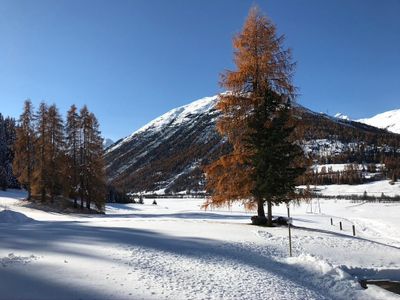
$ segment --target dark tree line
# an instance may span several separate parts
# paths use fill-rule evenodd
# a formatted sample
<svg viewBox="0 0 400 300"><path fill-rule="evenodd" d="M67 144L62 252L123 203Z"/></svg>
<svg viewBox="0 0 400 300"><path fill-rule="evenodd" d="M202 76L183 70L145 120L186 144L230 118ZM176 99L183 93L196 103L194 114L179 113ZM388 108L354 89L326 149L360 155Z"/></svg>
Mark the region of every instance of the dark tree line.
<svg viewBox="0 0 400 300"><path fill-rule="evenodd" d="M20 117L16 131L15 150L15 156L13 162L14 173L20 183L28 192L27 200L39 200L43 202L49 201L53 204L60 195L74 200L74 206L78 207L78 199L81 208L85 207L89 209L92 203L100 210L104 210L105 196L105 177L103 151L103 140L100 133L99 124L94 114L90 112L86 106L79 110L73 104L68 112L65 123L58 110L54 104L49 106L45 103L41 103L37 111L33 109L31 101L27 99L24 106L24 110Z"/></svg>
<svg viewBox="0 0 400 300"><path fill-rule="evenodd" d="M5 190L8 188L18 188L18 182L14 175L12 169L12 163L14 156L13 146L16 138L15 120L9 117L5 118L0 113L0 189Z"/></svg>

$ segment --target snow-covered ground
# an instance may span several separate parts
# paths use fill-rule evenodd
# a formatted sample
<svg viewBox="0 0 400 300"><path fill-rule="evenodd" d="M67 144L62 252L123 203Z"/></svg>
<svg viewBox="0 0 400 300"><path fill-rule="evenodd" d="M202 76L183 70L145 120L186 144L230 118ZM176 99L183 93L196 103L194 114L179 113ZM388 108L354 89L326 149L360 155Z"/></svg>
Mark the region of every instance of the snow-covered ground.
<svg viewBox="0 0 400 300"><path fill-rule="evenodd" d="M345 184L341 185L326 185L314 186L324 195L334 196L337 195L362 195L367 191L367 195L374 196L381 196L383 192L385 196L396 196L400 195L400 181L390 185L390 180L382 180L380 181L376 181L369 183L357 185L349 185Z"/></svg>
<svg viewBox="0 0 400 300"><path fill-rule="evenodd" d="M399 299L399 296L374 286L365 290L360 287L357 280L363 278L400 280L400 204L385 204L371 203L355 204L350 201L321 200L290 207L295 226L292 231L293 241L293 258L288 257L287 227L266 228L249 225L249 218L253 213L244 211L240 205L227 209L205 211L201 209L202 199L157 199L158 205L154 206L151 199L145 199L145 204L108 204L106 215L66 215L40 211L21 205L24 194L18 191L0 192L0 258L0 299L392 299ZM286 207L274 207L275 215L286 215ZM353 223L356 227L357 235L353 238L351 230ZM339 230L339 220L343 223L343 231ZM334 225L329 225L332 217Z"/></svg>

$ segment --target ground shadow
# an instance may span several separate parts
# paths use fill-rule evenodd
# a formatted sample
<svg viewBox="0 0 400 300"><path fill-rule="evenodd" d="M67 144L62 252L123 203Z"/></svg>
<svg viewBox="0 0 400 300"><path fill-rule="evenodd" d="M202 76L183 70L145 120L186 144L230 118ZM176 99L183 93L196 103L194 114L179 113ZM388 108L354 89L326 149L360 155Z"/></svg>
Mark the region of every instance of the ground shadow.
<svg viewBox="0 0 400 300"><path fill-rule="evenodd" d="M267 251L262 253L249 247L244 249L234 243L225 243L210 239L172 236L149 230L126 228L114 228L89 226L79 222L41 222L33 225L26 225L8 226L0 225L0 235L2 247L6 249L41 251L70 254L109 260L109 257L99 257L95 254L88 251L83 252L81 248L73 246L80 245L93 246L97 245L124 246L140 247L144 250L149 249L157 251L170 253L186 257L201 258L206 256L216 260L229 260L274 274L279 277L290 281L298 285L305 287L322 299L330 296L309 278L315 277L315 274L297 266L280 262L274 259L270 254L280 250ZM92 297L88 293L88 299L101 298L96 295ZM17 280L21 274L10 274ZM40 283L40 277L35 279L46 288L46 283ZM70 247L64 247L67 243Z"/></svg>

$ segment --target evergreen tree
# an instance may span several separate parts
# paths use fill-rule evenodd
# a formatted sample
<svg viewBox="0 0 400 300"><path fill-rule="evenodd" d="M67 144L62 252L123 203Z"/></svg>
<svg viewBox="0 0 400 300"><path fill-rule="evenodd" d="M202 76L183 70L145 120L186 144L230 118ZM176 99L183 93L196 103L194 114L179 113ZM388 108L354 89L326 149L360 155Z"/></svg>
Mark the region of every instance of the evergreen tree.
<svg viewBox="0 0 400 300"><path fill-rule="evenodd" d="M30 200L32 195L32 187L34 167L35 157L35 150L34 146L35 140L35 134L33 109L32 104L30 100L26 100L24 106L24 110L20 117L19 121L19 125L16 130L16 137L13 164L13 170L19 181L26 189L28 193L27 199Z"/></svg>
<svg viewBox="0 0 400 300"><path fill-rule="evenodd" d="M272 227L272 204L287 203L292 200L301 196L295 192L297 178L303 174L306 170L304 166L304 154L302 149L293 139L293 133L295 126L291 108L289 103L283 104L278 94L271 92L265 96L264 101L255 110L249 123L251 131L248 137L248 145L254 150L249 163L254 168L251 177L254 182L253 195L267 203L268 211L267 225ZM266 221L257 219L256 223L262 223Z"/></svg>
<svg viewBox="0 0 400 300"><path fill-rule="evenodd" d="M2 114L0 114L0 187L3 191L7 189L7 177L6 166L8 158L7 155L7 148L6 133L5 122L4 118Z"/></svg>
<svg viewBox="0 0 400 300"><path fill-rule="evenodd" d="M6 143L7 147L6 154L6 160L4 166L7 176L7 187L15 188L19 188L20 186L17 179L14 174L12 164L13 164L14 156L14 148L16 140L16 123L14 119L9 117L8 117L4 119L4 124L6 136Z"/></svg>
<svg viewBox="0 0 400 300"><path fill-rule="evenodd" d="M236 71L229 71L222 76L222 84L229 92L220 96L217 108L221 111L222 115L217 124L218 131L225 136L233 147L233 151L205 167L207 182L207 189L213 194L204 205L220 206L228 204L232 201L242 201L248 208L257 206L258 215L265 218L264 205L264 199L255 193L254 168L250 162L255 150L249 142L248 137L251 132L249 125L250 120L256 108L263 103L267 94L273 92L283 96L278 99L284 103L293 97L295 90L291 82L294 65L291 61L291 51L283 48L284 36L276 36L276 29L272 22L260 13L257 8L252 8L241 33L234 38L235 57Z"/></svg>

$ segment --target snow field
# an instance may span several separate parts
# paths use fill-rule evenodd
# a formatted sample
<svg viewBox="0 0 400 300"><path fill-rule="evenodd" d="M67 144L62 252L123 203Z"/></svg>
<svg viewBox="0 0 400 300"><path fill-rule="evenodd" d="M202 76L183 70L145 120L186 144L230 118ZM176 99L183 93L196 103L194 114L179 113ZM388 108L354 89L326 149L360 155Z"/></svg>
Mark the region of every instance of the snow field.
<svg viewBox="0 0 400 300"><path fill-rule="evenodd" d="M253 213L244 211L240 204L227 209L205 211L200 209L203 199L157 199L158 206L151 205L153 199L145 199L145 204L107 204L107 215L65 215L39 211L20 204L23 194L13 191L0 194L0 205L36 220L36 222L10 223L4 222L0 224L0 291L0 299L54 299L54 294L59 299L335 299L400 299L397 295L377 287L361 288L357 281L364 278L385 279L395 280L400 277L400 221L397 216L400 212L400 205L371 203L355 204L348 201L320 200L321 214L307 213L307 204L291 207L294 225L292 232L294 257L288 258L287 227L271 228L249 226L249 218ZM286 215L286 207L274 207L275 215ZM357 236L352 238L351 224L356 224ZM342 232L338 227L339 219L345 224ZM329 225L331 216L334 220L334 226Z"/></svg>

